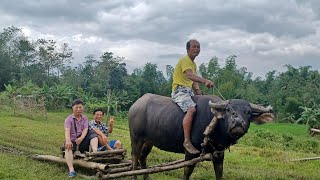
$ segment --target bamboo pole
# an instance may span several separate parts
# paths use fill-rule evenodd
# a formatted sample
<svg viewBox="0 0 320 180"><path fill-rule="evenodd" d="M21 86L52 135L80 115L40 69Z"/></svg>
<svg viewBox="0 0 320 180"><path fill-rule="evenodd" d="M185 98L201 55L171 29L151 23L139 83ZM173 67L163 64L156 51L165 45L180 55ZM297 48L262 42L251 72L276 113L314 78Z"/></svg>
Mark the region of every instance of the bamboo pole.
<svg viewBox="0 0 320 180"><path fill-rule="evenodd" d="M185 161L185 159L182 159L178 160L170 162L157 165L151 167L151 168L156 167L161 167L171 165L177 164Z"/></svg>
<svg viewBox="0 0 320 180"><path fill-rule="evenodd" d="M113 156L108 155L108 157L90 157L87 159L84 160L87 161L95 162L106 163L110 163L114 164L116 163L120 163L121 161L124 157L119 155L111 155Z"/></svg>
<svg viewBox="0 0 320 180"><path fill-rule="evenodd" d="M96 169L104 172L108 172L107 169L108 169L108 165L93 162L89 162L81 160L73 160L73 164L76 165L86 168L92 169ZM32 159L43 161L48 161L57 163L66 164L66 160L64 158L48 155L36 155L32 156Z"/></svg>
<svg viewBox="0 0 320 180"><path fill-rule="evenodd" d="M303 161L316 160L320 160L320 157L310 157L312 158L308 158L294 159L290 161Z"/></svg>
<svg viewBox="0 0 320 180"><path fill-rule="evenodd" d="M110 164L108 165L110 169L111 168L116 168L128 166L132 165L132 163L120 163L118 164Z"/></svg>
<svg viewBox="0 0 320 180"><path fill-rule="evenodd" d="M108 89L107 92L107 107L106 120L106 124L108 124L108 122L110 115L110 105L111 93L111 89Z"/></svg>
<svg viewBox="0 0 320 180"><path fill-rule="evenodd" d="M311 128L312 133L313 132L320 133L320 130L319 129Z"/></svg>
<svg viewBox="0 0 320 180"><path fill-rule="evenodd" d="M132 166L131 165L129 166L124 167L114 168L110 169L109 173L112 174L116 173L125 172L132 170Z"/></svg>
<svg viewBox="0 0 320 180"><path fill-rule="evenodd" d="M99 156L103 155L116 154L121 154L127 151L124 149L118 149L116 150L110 150L95 152L86 152L85 155L88 156Z"/></svg>
<svg viewBox="0 0 320 180"><path fill-rule="evenodd" d="M113 174L101 175L101 172L100 174L100 178L103 179L110 179L123 177L128 176L146 174L151 174L159 172L167 171L177 169L188 166L193 165L199 162L201 162L205 160L212 160L212 155L210 154L206 154L203 156L199 156L201 157L196 158L186 161L176 164L167 166L157 167L148 168L148 169L135 170L123 172Z"/></svg>

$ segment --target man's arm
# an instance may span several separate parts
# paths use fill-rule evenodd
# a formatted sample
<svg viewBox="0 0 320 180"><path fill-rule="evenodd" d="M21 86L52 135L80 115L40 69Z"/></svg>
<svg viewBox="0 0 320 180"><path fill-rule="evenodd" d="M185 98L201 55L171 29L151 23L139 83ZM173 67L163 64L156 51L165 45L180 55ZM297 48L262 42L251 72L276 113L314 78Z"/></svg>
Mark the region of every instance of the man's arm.
<svg viewBox="0 0 320 180"><path fill-rule="evenodd" d="M83 140L87 134L88 130L88 128L85 128L85 130L84 128L80 137L76 139L76 143L79 145Z"/></svg>
<svg viewBox="0 0 320 180"><path fill-rule="evenodd" d="M197 82L193 82L192 86L193 88L193 89L197 95L203 95L202 91L201 91L198 83Z"/></svg>
<svg viewBox="0 0 320 180"><path fill-rule="evenodd" d="M71 150L72 148L72 144L70 136L70 128L65 128L65 138L66 142L65 143L65 147L67 150Z"/></svg>
<svg viewBox="0 0 320 180"><path fill-rule="evenodd" d="M113 125L115 121L114 116L112 116L109 121L109 125L108 132L111 133L112 133L113 129Z"/></svg>
<svg viewBox="0 0 320 180"><path fill-rule="evenodd" d="M95 127L93 129L98 135L102 137L106 135L99 129Z"/></svg>
<svg viewBox="0 0 320 180"><path fill-rule="evenodd" d="M194 82L197 83L201 83L206 85L205 86L209 88L214 86L213 82L210 80L209 80L202 78L199 76L193 73L194 72L190 69L186 69L188 70L185 70L185 73L188 78ZM197 85L196 89L197 87L199 90L199 85L197 84L196 87ZM193 84L193 88L195 88L195 84L194 86Z"/></svg>

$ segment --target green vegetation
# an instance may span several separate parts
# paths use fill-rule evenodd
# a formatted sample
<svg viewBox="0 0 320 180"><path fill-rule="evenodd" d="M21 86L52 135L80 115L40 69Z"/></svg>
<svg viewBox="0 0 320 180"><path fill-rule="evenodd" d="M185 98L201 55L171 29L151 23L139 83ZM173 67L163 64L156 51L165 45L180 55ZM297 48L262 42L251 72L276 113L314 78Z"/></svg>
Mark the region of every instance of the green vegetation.
<svg viewBox="0 0 320 180"><path fill-rule="evenodd" d="M127 111L133 102L146 93L152 93L161 95L170 96L171 90L172 76L174 69L171 65L166 65L166 72L159 71L156 64L146 63L143 67L134 69L132 73L128 73L124 57L115 57L112 52L105 52L97 57L90 55L73 61L78 62L84 62L75 67L69 66L72 58L72 49L65 43L58 43L54 40L41 39L31 40L24 36L20 29L15 27L4 28L0 35L0 92L5 92L12 102L16 96L32 98L43 103L47 110L61 110L68 106L73 99L80 98L86 102L89 109L99 106L105 107L110 106L110 112ZM288 64L284 72L278 72L271 70L263 77L253 78L253 74L247 71L246 67L239 67L236 62L237 55L231 55L224 60L224 65L217 63L223 61L212 54L212 58L199 65L198 74L203 77L212 80L219 91L205 88L201 85L205 94L223 95L226 99L237 98L245 99L257 104L272 105L277 113L279 122L286 122L309 123L310 127L317 127L320 123L317 113L320 102L319 90L320 86L320 74L310 66L300 67L294 67ZM302 116L302 112L306 112L307 118ZM309 112L313 113L314 119Z"/></svg>
<svg viewBox="0 0 320 180"><path fill-rule="evenodd" d="M236 145L231 147L230 152L227 149L225 153L224 175L225 179L314 179L320 179L318 171L320 165L320 161L292 162L287 161L298 158L311 157L319 156L320 152L319 147L320 141L320 137L312 137L308 135L308 127L304 125L275 123L259 125L252 124L248 132ZM64 139L63 123L69 112L48 112L48 119L31 119L12 116L11 108L4 106L0 106L0 145L17 149L22 151L26 154L47 154L60 156L59 148L62 144ZM22 154L19 155L0 150L0 179L49 179L67 179L67 166L35 161ZM130 139L127 121L125 114L117 117L114 132L111 134L111 138L116 138L121 140L128 151L128 158L130 158ZM148 158L148 162L150 166L184 158L182 154L176 154L162 151L154 147ZM197 165L191 179L211 179L214 177L212 163L210 162L204 162ZM180 179L183 173L182 169L172 171L154 174L150 175L154 179ZM84 179L81 176L76 179Z"/></svg>
<svg viewBox="0 0 320 180"><path fill-rule="evenodd" d="M72 58L72 51L66 43L58 43L54 40L40 39L33 41L24 36L20 29L12 26L4 29L0 34L0 145L15 148L26 153L59 155L59 148L63 141L63 122L69 112L65 110L76 97L85 100L88 112L95 107L101 107L116 115L118 121L114 133L110 136L119 138L125 145L130 155L130 143L126 112L132 104L145 93L152 93L166 96L170 96L171 90L172 76L174 69L171 65L166 65L166 77L158 68L156 64L146 63L143 68L135 69L129 74L123 57L115 57L112 52L105 52L97 58L90 54L75 62L85 62L75 67L69 66ZM247 135L239 141L237 145L231 148L231 153L226 152L225 173L225 179L320 179L318 172L319 161L301 162L286 162L293 158L317 156L320 152L319 137L309 137L308 129L320 127L320 96L318 96L320 87L320 73L309 66L297 68L286 64L286 71L279 73L273 70L269 71L264 78L258 77L253 80L252 75L245 67L238 67L236 63L236 55L230 55L223 66L219 64L220 60L216 57L211 58L207 63L200 64L198 74L203 77L212 80L215 84L215 90L202 88L205 94L222 95L227 99L245 99L253 103L273 106L277 116L276 122L283 122L259 126L252 125ZM60 179L65 177L66 172L64 167L33 161L24 156L14 156L0 150L0 178L15 179L48 179ZM153 165L182 158L184 155L164 152L154 148L149 158L149 164ZM211 163L205 162L198 165L192 179L209 179L213 177ZM179 179L183 171L178 170L152 175L155 179Z"/></svg>
<svg viewBox="0 0 320 180"><path fill-rule="evenodd" d="M0 179L19 179L24 180L37 179L59 179L63 180L64 179L68 179L66 175L66 173L61 173L65 171L65 168L55 165L56 164L44 163L35 161L31 161L29 157L23 156L19 156L8 153L4 153L0 151Z"/></svg>

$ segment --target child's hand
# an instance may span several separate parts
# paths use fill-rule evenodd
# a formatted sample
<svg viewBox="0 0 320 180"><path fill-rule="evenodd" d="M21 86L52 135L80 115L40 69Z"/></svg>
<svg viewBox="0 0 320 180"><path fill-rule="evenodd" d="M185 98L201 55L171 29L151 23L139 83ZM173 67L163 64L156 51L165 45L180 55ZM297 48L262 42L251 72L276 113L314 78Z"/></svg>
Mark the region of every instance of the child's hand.
<svg viewBox="0 0 320 180"><path fill-rule="evenodd" d="M109 122L109 126L110 126L114 125L115 121L115 117L114 116L110 116Z"/></svg>

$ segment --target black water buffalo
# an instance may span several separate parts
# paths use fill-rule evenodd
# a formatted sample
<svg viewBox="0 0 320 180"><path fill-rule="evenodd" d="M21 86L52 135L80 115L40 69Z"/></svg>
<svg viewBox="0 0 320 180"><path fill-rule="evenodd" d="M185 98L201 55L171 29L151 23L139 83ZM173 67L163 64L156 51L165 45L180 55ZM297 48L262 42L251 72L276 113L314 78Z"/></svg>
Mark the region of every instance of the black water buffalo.
<svg viewBox="0 0 320 180"><path fill-rule="evenodd" d="M204 95L202 96L194 96L193 99L197 105L197 110L194 115L191 136L192 143L198 150L202 150L206 153L212 153L216 157L211 161L213 162L216 179L222 179L224 152L226 148L233 144L247 132L251 121L253 121L259 124L273 120L272 107L264 107L253 104L241 99L236 99L224 101L215 96ZM128 114L131 140L132 152L133 170L136 169L139 161L142 168L147 168L146 159L153 146L155 146L162 150L178 153L185 153L185 159L189 160L200 155L193 155L186 153L182 145L184 140L182 121L185 114L182 111L171 99L172 98L151 94L145 94L134 103L131 107ZM204 140L204 132L214 117L217 118L217 123L213 131L209 133L209 143L203 147L201 145ZM188 179L192 173L195 165L185 167L183 179ZM144 175L144 179L148 179L148 175Z"/></svg>

